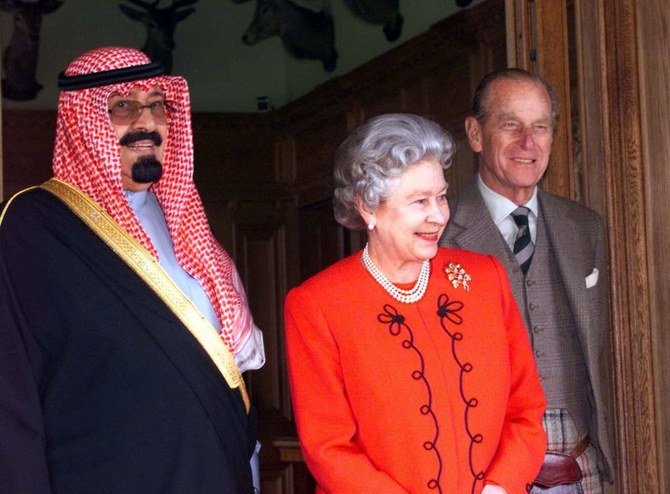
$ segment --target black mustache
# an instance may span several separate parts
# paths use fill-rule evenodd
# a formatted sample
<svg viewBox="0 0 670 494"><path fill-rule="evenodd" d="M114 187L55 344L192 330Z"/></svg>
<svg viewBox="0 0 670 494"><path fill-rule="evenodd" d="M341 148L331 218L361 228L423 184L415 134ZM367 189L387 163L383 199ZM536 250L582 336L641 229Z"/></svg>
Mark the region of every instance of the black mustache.
<svg viewBox="0 0 670 494"><path fill-rule="evenodd" d="M156 131L152 132L138 131L136 132L128 133L121 138L119 142L123 146L128 146L136 142L144 140L149 140L153 142L156 146L160 146L162 142L162 138Z"/></svg>

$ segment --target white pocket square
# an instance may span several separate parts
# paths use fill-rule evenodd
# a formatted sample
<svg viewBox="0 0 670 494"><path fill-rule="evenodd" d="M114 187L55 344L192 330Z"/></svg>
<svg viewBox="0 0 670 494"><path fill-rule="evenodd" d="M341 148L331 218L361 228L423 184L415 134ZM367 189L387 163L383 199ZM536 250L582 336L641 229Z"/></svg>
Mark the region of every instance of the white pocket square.
<svg viewBox="0 0 670 494"><path fill-rule="evenodd" d="M589 275L585 277L585 282L587 290L588 289L593 287L597 284L599 275L599 271L597 268L593 268L592 272Z"/></svg>

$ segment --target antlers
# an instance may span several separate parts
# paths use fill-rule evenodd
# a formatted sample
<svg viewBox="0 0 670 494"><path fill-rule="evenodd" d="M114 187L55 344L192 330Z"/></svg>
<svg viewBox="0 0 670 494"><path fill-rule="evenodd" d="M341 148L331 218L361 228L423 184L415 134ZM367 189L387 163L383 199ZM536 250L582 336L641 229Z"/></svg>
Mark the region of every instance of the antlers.
<svg viewBox="0 0 670 494"><path fill-rule="evenodd" d="M120 9L130 18L143 24L147 31L147 39L141 50L145 53L154 61L160 62L165 68L167 72L171 73L172 63L172 52L175 47L174 34L177 24L196 11L194 7L184 8L195 4L199 0L173 0L171 5L166 8L158 8L159 0L148 1L142 0L126 0L132 4L143 9L142 10L119 4Z"/></svg>

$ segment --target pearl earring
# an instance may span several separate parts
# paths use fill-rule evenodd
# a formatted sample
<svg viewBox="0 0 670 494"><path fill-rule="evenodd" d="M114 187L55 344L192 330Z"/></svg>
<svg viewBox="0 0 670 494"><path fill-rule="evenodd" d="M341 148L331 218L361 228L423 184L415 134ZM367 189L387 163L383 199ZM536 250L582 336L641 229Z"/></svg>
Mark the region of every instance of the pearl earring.
<svg viewBox="0 0 670 494"><path fill-rule="evenodd" d="M374 229L376 225L376 221L374 218L368 223L367 227L369 231L375 230Z"/></svg>

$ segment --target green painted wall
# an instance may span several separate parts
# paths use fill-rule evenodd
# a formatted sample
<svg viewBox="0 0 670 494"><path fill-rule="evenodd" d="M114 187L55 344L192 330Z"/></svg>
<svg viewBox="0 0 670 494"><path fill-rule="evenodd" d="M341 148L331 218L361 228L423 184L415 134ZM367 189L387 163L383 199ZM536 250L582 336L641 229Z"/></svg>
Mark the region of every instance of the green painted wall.
<svg viewBox="0 0 670 494"><path fill-rule="evenodd" d="M308 92L331 77L344 74L389 49L425 31L433 24L459 9L453 0L400 0L400 9L405 21L401 38L393 43L387 42L379 26L368 25L347 10L342 0L331 0L331 10L335 20L336 48L339 53L338 66L332 73L325 72L320 61L293 60L284 50L278 37L271 38L251 47L244 45L240 39L253 16L255 1L234 5L231 0L200 0L196 5L197 11L179 25L175 37L176 44L173 73L183 75L189 81L193 107L195 111L255 112L257 96L267 96L273 106L278 107ZM64 0L63 7L43 18L37 79L44 87L35 100L23 103L3 99L3 108L51 109L57 105L56 76L73 58L92 48L108 45L141 47L145 39L144 27L121 14L117 4L128 2L101 0ZM3 48L8 44L12 31L12 15L2 12L0 19L0 36ZM484 0L475 0L473 6Z"/></svg>

